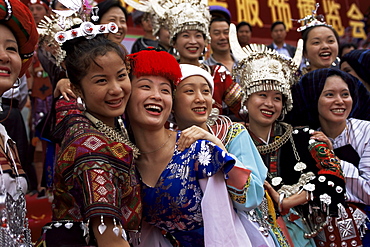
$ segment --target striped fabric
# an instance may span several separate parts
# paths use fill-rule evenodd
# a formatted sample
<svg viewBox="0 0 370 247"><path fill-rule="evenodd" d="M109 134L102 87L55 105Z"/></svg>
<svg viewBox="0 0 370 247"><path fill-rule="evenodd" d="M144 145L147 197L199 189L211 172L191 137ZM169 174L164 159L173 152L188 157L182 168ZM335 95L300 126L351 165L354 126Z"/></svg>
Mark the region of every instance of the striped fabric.
<svg viewBox="0 0 370 247"><path fill-rule="evenodd" d="M347 128L339 136L332 140L334 148L338 148L350 143L355 150L356 150L360 157L360 162L357 169L353 164L342 160L341 163L342 169L345 176L348 201L370 205L370 135L370 121L367 121L351 118L347 120Z"/></svg>

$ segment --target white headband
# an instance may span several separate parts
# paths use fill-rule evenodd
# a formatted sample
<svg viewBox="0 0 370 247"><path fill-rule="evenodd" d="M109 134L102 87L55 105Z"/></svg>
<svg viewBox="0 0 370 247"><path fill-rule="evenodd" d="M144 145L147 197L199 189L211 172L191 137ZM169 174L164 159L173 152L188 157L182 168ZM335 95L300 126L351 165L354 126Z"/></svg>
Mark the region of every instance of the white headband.
<svg viewBox="0 0 370 247"><path fill-rule="evenodd" d="M182 73L182 75L181 79L179 83L180 83L185 79L191 76L201 76L206 79L211 89L212 94L213 96L214 88L214 83L213 78L210 73L203 69L197 66L192 65L188 64L180 64L180 68Z"/></svg>

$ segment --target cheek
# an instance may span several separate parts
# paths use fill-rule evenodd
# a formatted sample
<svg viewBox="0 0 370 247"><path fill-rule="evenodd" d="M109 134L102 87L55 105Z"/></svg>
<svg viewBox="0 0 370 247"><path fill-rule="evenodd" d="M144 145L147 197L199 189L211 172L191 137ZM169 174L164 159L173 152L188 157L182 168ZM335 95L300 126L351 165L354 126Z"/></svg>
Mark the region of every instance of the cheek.
<svg viewBox="0 0 370 247"><path fill-rule="evenodd" d="M171 111L173 107L173 102L172 95L167 95L163 97L163 99L165 103L165 107L164 111L165 110Z"/></svg>
<svg viewBox="0 0 370 247"><path fill-rule="evenodd" d="M282 112L283 106L282 102L277 102L275 106L275 108L279 116Z"/></svg>
<svg viewBox="0 0 370 247"><path fill-rule="evenodd" d="M325 102L323 100L319 99L317 107L318 107L318 111L319 115L324 116L322 115L326 115L324 114L325 108Z"/></svg>
<svg viewBox="0 0 370 247"><path fill-rule="evenodd" d="M20 71L21 71L22 63L21 59L18 55L18 57L16 57L15 62L15 68L16 72L15 74L19 75Z"/></svg>
<svg viewBox="0 0 370 247"><path fill-rule="evenodd" d="M206 102L207 106L207 107L211 108L212 106L213 99L212 96L209 96L205 97Z"/></svg>
<svg viewBox="0 0 370 247"><path fill-rule="evenodd" d="M124 82L122 86L121 87L125 94L125 95L130 94L131 94L132 91L131 84L128 80L128 82Z"/></svg>

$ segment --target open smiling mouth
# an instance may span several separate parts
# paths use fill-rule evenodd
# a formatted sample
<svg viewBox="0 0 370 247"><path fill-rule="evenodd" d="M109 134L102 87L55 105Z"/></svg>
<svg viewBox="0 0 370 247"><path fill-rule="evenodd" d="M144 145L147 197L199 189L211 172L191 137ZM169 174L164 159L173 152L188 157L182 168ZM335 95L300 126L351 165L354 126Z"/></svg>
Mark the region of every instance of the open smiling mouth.
<svg viewBox="0 0 370 247"><path fill-rule="evenodd" d="M324 53L320 53L319 56L321 57L325 57L326 58L331 56L331 53L329 52L322 52Z"/></svg>
<svg viewBox="0 0 370 247"><path fill-rule="evenodd" d="M199 107L198 108L194 108L191 110L198 113L202 112L205 112L206 110L206 108L204 107Z"/></svg>
<svg viewBox="0 0 370 247"><path fill-rule="evenodd" d="M272 116L274 113L274 112L263 110L261 110L261 113L264 115L268 116Z"/></svg>
<svg viewBox="0 0 370 247"><path fill-rule="evenodd" d="M161 113L163 109L161 109L163 108L157 105L145 105L145 109L148 111L159 113Z"/></svg>

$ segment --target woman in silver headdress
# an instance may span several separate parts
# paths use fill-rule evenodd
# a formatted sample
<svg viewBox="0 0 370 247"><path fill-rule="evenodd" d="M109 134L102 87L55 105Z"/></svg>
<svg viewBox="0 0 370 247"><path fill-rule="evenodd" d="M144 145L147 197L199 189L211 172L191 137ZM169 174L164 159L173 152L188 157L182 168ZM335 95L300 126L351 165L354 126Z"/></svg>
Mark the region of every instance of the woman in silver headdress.
<svg viewBox="0 0 370 247"><path fill-rule="evenodd" d="M345 182L339 159L333 154L331 142L322 132L310 130L307 126L298 128L294 128L289 124L282 122L285 114L293 108L290 87L294 81L294 75L300 64L300 54L302 50L302 41L298 42L296 54L292 60L284 58L274 51L262 45L251 45L247 48L241 48L236 39L235 27L231 27L230 40L233 54L238 57L239 63L233 72L235 77L239 77L244 91L243 108L248 115L248 130L268 169L268 175L266 187L277 206L276 210L283 218L295 246L327 246L331 244L339 246L361 243L358 232L348 238L341 235L339 222L355 223L345 202ZM323 237L326 232L330 232L328 239Z"/></svg>

